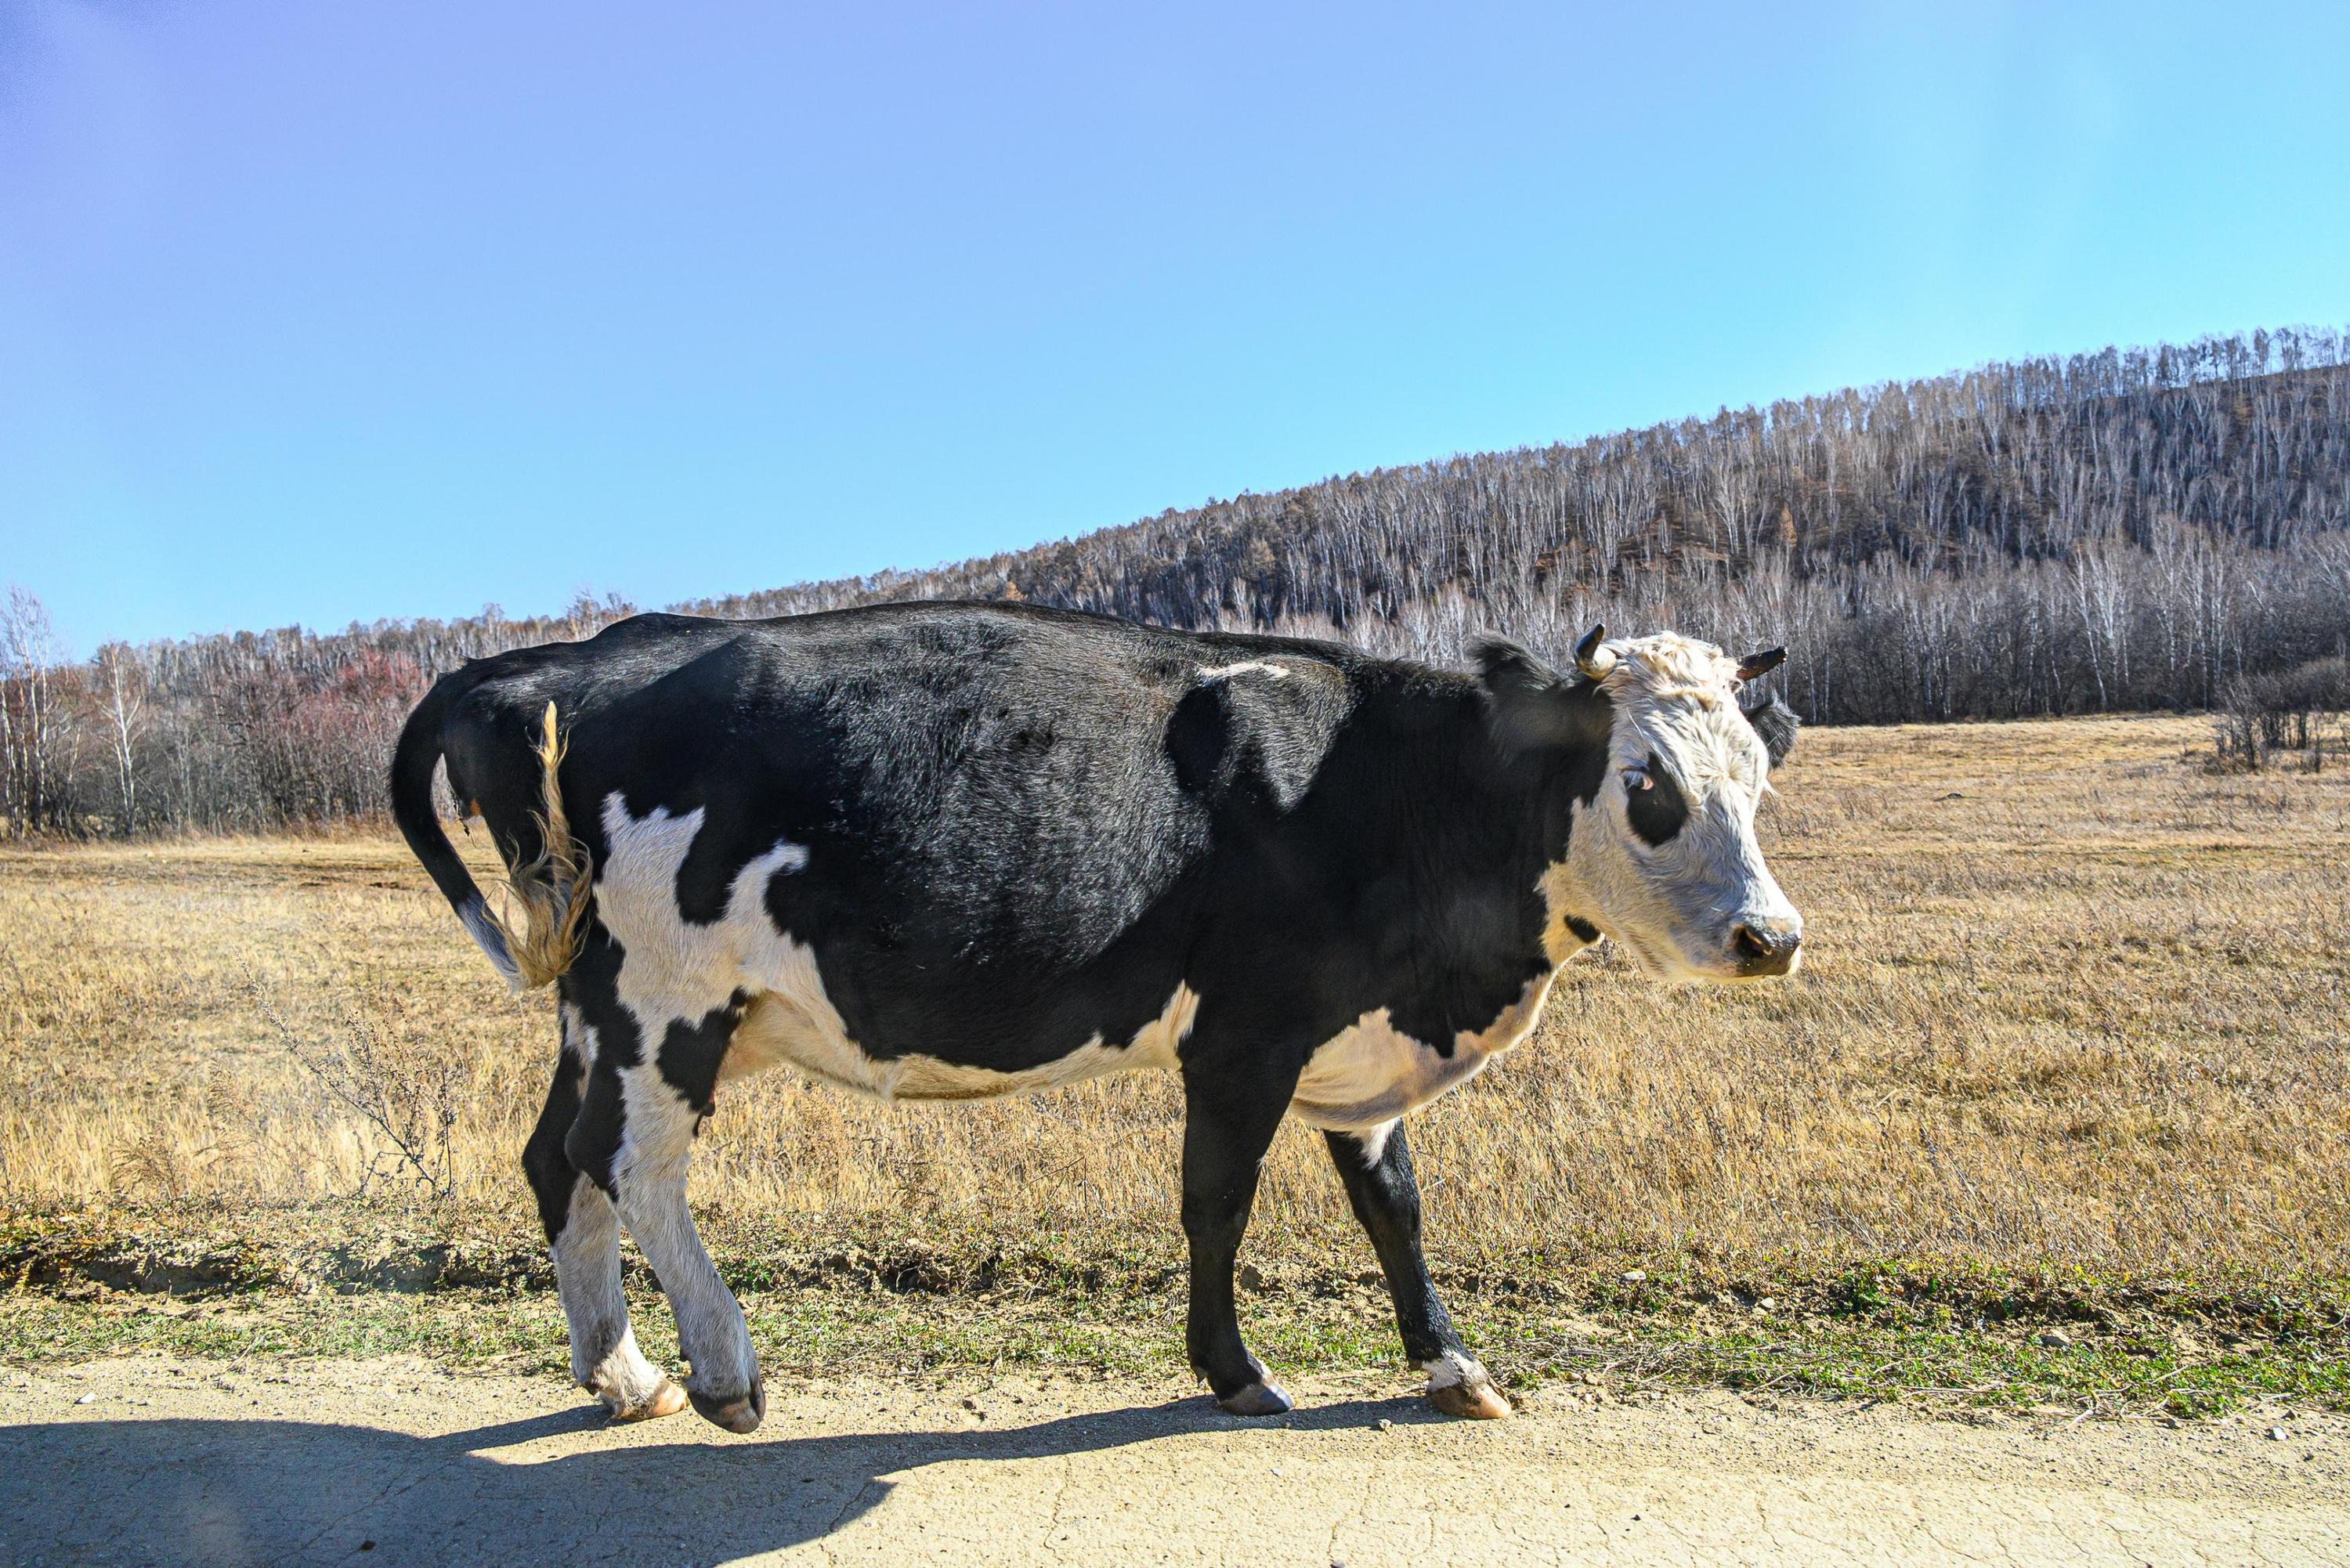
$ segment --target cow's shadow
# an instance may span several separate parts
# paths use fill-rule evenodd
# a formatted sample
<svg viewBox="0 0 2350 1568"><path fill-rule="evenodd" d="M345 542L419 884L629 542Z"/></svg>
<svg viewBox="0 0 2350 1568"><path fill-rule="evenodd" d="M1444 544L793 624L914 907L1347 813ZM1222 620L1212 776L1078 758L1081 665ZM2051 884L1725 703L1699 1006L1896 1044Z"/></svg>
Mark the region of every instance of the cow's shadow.
<svg viewBox="0 0 2350 1568"><path fill-rule="evenodd" d="M739 1443L678 1425L679 1442L617 1442L539 1460L527 1445L602 1425L593 1407L423 1439L359 1426L273 1420L88 1420L0 1428L0 1563L513 1563L537 1561L608 1564L712 1563L820 1539L878 1505L896 1484L884 1477L945 1459L1000 1461L1104 1450L1180 1434L1236 1428L1202 1397L1148 1407L1073 1416L996 1430L837 1434ZM1357 1428L1385 1416L1400 1422L1437 1418L1421 1399L1346 1402L1293 1413L1286 1424L1305 1429Z"/></svg>

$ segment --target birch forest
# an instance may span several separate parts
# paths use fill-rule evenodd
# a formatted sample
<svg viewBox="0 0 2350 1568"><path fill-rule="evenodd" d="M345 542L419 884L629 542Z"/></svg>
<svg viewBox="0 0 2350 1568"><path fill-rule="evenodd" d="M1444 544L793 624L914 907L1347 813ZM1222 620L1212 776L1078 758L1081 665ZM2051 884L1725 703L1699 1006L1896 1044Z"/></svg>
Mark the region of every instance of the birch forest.
<svg viewBox="0 0 2350 1568"><path fill-rule="evenodd" d="M1458 456L1183 509L1022 551L924 569L775 587L669 607L726 617L766 617L912 598L1024 600L1180 626L1338 638L1382 653L1452 662L1479 630L1500 629L1559 659L1595 620L1622 631L1675 628L1739 648L1787 645L1783 694L1814 724L1989 719L2128 710L2226 710L2247 691L2293 691L2326 703L2350 648L2350 334L2304 328L2001 364L1925 380L1845 390L1542 448ZM85 659L59 648L37 597L17 586L0 603L0 833L81 836L315 826L380 813L388 751L408 708L438 674L505 648L588 636L636 607L583 595L560 615L380 621L328 633L294 628L100 648Z"/></svg>

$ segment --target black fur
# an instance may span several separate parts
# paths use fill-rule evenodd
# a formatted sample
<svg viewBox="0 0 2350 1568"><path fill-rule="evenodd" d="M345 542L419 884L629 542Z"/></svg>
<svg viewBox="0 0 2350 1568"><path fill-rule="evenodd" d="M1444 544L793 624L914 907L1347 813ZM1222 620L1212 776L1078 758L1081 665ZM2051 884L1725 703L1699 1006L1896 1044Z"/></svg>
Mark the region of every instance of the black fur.
<svg viewBox="0 0 2350 1568"><path fill-rule="evenodd" d="M1387 1281L1408 1358L1421 1365L1462 1348L1459 1334L1428 1273L1421 1244L1421 1197L1402 1126L1389 1130L1377 1161L1366 1160L1363 1143L1349 1134L1326 1134L1327 1146L1347 1191L1351 1208L1372 1241Z"/></svg>
<svg viewBox="0 0 2350 1568"><path fill-rule="evenodd" d="M1635 784L1627 794L1628 825L1642 840L1652 846L1661 846L1675 837L1686 824L1690 813L1687 799L1675 774L1660 754L1652 752L1643 770L1645 785Z"/></svg>
<svg viewBox="0 0 2350 1568"><path fill-rule="evenodd" d="M1754 703L1742 708L1743 714L1763 741L1773 769L1783 763L1795 743L1800 725L1797 716L1779 696L1772 694Z"/></svg>
<svg viewBox="0 0 2350 1568"><path fill-rule="evenodd" d="M1189 1109L1182 1212L1194 1265L1191 1354L1222 1397L1262 1379L1232 1316L1231 1270L1261 1160L1313 1049L1379 1007L1406 1033L1447 1052L1460 1030L1484 1030L1545 967L1541 874L1565 853L1571 803L1595 795L1607 765L1610 701L1589 680L1563 679L1513 644L1483 643L1473 679L1294 639L1179 633L1032 607L927 603L745 623L643 615L584 641L516 651L471 665L434 688L404 732L395 764L395 807L409 838L454 902L473 888L429 812L432 759L443 755L457 798L478 805L510 864L536 851L537 765L530 745L550 701L567 741L560 789L576 837L604 865L603 802L617 792L631 815L706 813L676 882L679 909L691 922L718 919L739 868L785 838L809 849L806 868L769 881L764 905L775 926L809 946L851 1038L879 1059L915 1054L1009 1072L1051 1063L1091 1040L1129 1042L1185 982L1201 1000L1181 1058ZM594 922L561 992L597 1037L596 1064L577 1089L558 1082L529 1164L551 1230L572 1170L608 1187L622 1127L618 1071L650 1057L691 1107L707 1112L723 1054L746 997L649 1043L616 994L619 947ZM1376 1170L1348 1169L1349 1194L1377 1239L1415 1358L1458 1344L1417 1262L1417 1197L1400 1136ZM1282 670L1215 672L1264 660Z"/></svg>

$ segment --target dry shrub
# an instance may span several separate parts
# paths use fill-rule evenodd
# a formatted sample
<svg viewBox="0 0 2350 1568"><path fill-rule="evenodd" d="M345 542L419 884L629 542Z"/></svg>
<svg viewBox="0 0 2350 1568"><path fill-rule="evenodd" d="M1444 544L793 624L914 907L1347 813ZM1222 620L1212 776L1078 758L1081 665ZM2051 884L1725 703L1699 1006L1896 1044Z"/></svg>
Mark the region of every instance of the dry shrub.
<svg viewBox="0 0 2350 1568"><path fill-rule="evenodd" d="M2313 660L2290 670L2233 678L2222 687L2220 709L2213 715L2214 769L2220 772L2258 772L2269 766L2278 753L2298 753L2307 772L2323 772L2329 743L2336 753L2350 749L2350 660L2339 656Z"/></svg>
<svg viewBox="0 0 2350 1568"><path fill-rule="evenodd" d="M361 1199L380 1185L411 1184L431 1199L453 1197L457 1152L453 1137L472 1079L446 1031L419 1027L404 998L377 975L361 974L336 992L333 1028L322 1034L296 1027L275 1004L261 981L252 981L254 1006L319 1090L314 1112L323 1136L332 1139L338 1123L356 1126L375 1147L366 1151L352 1188L341 1196Z"/></svg>

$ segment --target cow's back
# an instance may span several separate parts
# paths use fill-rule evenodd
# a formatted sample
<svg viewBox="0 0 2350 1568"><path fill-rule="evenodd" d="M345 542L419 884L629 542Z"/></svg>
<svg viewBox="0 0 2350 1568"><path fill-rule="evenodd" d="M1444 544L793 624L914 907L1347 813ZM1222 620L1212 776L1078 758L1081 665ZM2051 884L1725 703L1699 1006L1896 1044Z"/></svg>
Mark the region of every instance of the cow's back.
<svg viewBox="0 0 2350 1568"><path fill-rule="evenodd" d="M604 872L598 898L674 896L677 927L691 939L740 918L746 871L763 919L814 956L829 1002L861 1051L886 1061L913 1053L1002 1071L1023 1071L1096 1039L1129 1040L1166 1014L1217 870L1258 821L1303 794L1347 708L1347 655L1315 645L1246 639L1201 639L1087 617L1002 607L902 606L747 623L640 616L585 642L523 651L492 662L452 716L451 778L503 832L530 810L525 737L551 701L565 735L564 796L575 827ZM621 888L611 880L657 846L660 876Z"/></svg>

